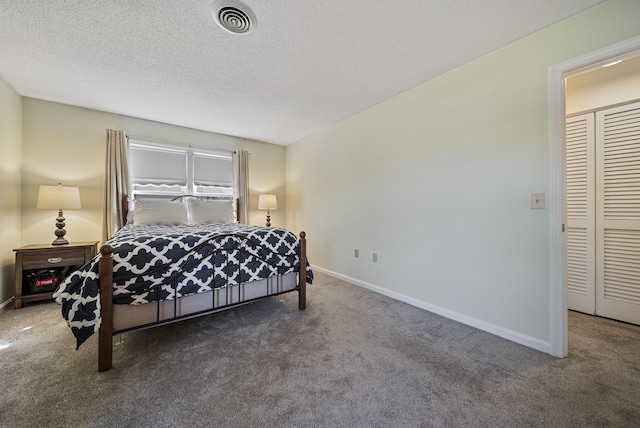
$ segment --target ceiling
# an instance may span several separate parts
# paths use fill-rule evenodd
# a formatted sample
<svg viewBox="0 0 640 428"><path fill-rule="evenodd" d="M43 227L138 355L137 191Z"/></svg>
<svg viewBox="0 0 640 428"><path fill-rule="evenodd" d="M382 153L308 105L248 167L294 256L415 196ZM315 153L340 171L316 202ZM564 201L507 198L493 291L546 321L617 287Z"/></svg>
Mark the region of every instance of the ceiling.
<svg viewBox="0 0 640 428"><path fill-rule="evenodd" d="M22 96L37 98L250 139L286 145L536 31L603 1L599 0L336 0L312 1L288 0L243 0L256 16L256 30L246 35L234 35L219 27L211 16L213 0L0 0L0 76Z"/></svg>

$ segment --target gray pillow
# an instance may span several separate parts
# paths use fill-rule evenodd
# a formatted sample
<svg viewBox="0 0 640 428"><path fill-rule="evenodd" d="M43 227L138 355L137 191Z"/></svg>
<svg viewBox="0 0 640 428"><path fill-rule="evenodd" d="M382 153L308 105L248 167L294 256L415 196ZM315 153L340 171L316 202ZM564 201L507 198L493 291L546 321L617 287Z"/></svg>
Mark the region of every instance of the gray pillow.
<svg viewBox="0 0 640 428"><path fill-rule="evenodd" d="M233 201L225 201L188 199L187 203L189 208L190 222L192 224L199 224L234 223L235 219L233 211Z"/></svg>
<svg viewBox="0 0 640 428"><path fill-rule="evenodd" d="M133 222L136 225L165 225L169 226L176 225L185 225L189 224L188 212L185 204L181 202L159 201L139 199L134 201Z"/></svg>

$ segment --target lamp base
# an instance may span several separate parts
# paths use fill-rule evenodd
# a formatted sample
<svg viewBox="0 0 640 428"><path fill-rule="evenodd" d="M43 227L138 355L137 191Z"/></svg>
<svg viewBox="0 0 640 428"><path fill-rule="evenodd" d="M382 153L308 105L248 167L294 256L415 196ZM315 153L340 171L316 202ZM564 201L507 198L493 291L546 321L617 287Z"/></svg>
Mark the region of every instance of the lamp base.
<svg viewBox="0 0 640 428"><path fill-rule="evenodd" d="M266 218L266 226L269 227L271 226L270 218L270 214L269 210L268 210Z"/></svg>
<svg viewBox="0 0 640 428"><path fill-rule="evenodd" d="M52 242L52 245L62 245L70 243L67 240L63 238L58 238Z"/></svg>
<svg viewBox="0 0 640 428"><path fill-rule="evenodd" d="M57 216L56 221L56 225L57 229L54 234L58 237L52 242L52 245L64 245L70 243L63 237L66 235L66 231L64 229L65 223L65 219L63 216L63 211L59 210L58 218Z"/></svg>

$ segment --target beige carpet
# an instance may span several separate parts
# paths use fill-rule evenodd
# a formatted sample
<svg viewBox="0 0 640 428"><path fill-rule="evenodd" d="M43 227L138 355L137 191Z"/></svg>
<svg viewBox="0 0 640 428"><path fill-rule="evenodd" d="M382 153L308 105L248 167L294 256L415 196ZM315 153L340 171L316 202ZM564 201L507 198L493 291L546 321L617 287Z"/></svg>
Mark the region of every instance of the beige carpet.
<svg viewBox="0 0 640 428"><path fill-rule="evenodd" d="M75 342L55 303L31 304L20 310L6 309L0 316L0 360L1 389L0 426L13 427L362 427L638 427L640 419L640 327L570 312L570 358L558 359L318 273L316 283L308 288L308 310L297 310L297 294L287 294L282 302L276 297L233 310L164 327L124 334L124 342L114 346L114 369L98 374L95 336L75 352Z"/></svg>

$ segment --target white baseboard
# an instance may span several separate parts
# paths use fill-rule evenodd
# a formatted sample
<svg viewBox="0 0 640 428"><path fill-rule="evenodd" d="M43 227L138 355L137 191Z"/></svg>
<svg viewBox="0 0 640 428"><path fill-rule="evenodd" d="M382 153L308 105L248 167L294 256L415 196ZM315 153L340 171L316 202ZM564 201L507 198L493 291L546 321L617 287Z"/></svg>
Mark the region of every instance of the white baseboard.
<svg viewBox="0 0 640 428"><path fill-rule="evenodd" d="M6 306L7 306L14 301L15 297L11 297L6 301L0 304L0 312L1 314L4 310Z"/></svg>
<svg viewBox="0 0 640 428"><path fill-rule="evenodd" d="M312 264L312 269L326 274L352 284L356 285L397 300L428 311L444 317L487 332L522 345L547 353L551 354L551 344L536 338L479 320L467 316L453 311L448 310L384 288L328 270Z"/></svg>

